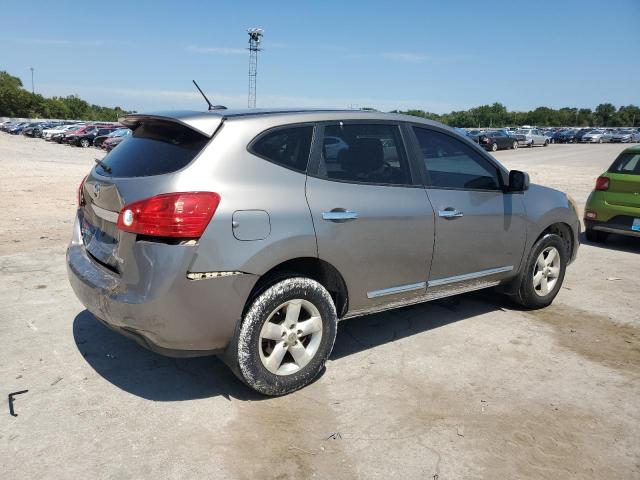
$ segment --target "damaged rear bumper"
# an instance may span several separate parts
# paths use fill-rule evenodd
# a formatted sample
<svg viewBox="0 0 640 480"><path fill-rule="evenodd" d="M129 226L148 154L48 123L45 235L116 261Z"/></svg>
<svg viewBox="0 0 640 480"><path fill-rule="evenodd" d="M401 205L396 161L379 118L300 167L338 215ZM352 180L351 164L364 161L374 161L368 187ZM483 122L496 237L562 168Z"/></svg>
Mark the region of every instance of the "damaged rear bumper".
<svg viewBox="0 0 640 480"><path fill-rule="evenodd" d="M196 246L167 245L149 242L135 242L135 265L131 265L127 275L119 275L98 264L87 252L76 234L67 251L67 266L69 281L77 297L90 312L108 326L154 351L169 356L198 356L218 353L225 349L234 334L236 325L241 317L245 301L258 278L254 275L242 274L195 280L188 279L187 274Z"/></svg>

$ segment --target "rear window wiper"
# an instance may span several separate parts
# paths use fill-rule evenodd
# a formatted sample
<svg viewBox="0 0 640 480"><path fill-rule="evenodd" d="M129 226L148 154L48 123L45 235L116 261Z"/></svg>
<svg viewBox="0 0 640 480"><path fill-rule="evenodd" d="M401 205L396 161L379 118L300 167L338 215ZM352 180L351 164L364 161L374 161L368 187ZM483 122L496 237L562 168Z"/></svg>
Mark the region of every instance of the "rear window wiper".
<svg viewBox="0 0 640 480"><path fill-rule="evenodd" d="M96 164L103 168L104 171L108 173L111 173L112 171L111 167L110 167L103 162L102 160L95 158L94 160Z"/></svg>

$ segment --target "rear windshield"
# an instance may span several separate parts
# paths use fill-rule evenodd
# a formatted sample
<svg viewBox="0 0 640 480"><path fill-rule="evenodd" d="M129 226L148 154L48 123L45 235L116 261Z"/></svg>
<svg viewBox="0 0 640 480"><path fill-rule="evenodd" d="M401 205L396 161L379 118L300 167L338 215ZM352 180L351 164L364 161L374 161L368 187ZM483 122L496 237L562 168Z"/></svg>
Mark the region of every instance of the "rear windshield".
<svg viewBox="0 0 640 480"><path fill-rule="evenodd" d="M640 175L640 153L622 153L616 160L609 169L609 173L620 173Z"/></svg>
<svg viewBox="0 0 640 480"><path fill-rule="evenodd" d="M102 162L107 169L102 166L95 166L99 175L117 177L137 177L159 175L174 172L182 168L192 161L205 146L209 138L187 127L171 122L157 120L145 122L135 128L132 135L123 141L104 158Z"/></svg>

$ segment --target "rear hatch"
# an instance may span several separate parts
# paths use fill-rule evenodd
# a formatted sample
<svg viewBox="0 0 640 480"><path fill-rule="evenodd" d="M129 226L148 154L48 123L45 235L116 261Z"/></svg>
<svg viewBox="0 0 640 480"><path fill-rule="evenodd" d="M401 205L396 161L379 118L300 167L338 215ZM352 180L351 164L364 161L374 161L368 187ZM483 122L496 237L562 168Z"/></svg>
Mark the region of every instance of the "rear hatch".
<svg viewBox="0 0 640 480"><path fill-rule="evenodd" d="M636 152L623 152L612 165L608 171L607 176L609 179L609 187L606 193L606 201L611 205L640 208L640 149Z"/></svg>
<svg viewBox="0 0 640 480"><path fill-rule="evenodd" d="M175 173L187 166L205 148L211 136L183 122L166 117L136 115L120 120L134 132L101 160L91 172L81 187L80 219L83 242L88 253L99 263L116 273L121 273L123 260L129 256L138 235L124 231L117 226L118 216L125 205L172 191L176 182ZM182 241L182 239L157 239L161 241Z"/></svg>

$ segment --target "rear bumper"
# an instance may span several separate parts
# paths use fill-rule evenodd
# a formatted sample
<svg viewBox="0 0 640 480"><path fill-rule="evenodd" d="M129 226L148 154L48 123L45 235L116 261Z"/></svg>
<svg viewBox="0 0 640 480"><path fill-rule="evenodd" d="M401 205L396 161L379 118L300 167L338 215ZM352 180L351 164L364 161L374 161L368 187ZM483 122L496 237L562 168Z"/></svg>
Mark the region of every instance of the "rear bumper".
<svg viewBox="0 0 640 480"><path fill-rule="evenodd" d="M168 356L198 356L219 353L230 343L247 298L257 279L255 275L245 274L201 280L188 280L186 275L197 246L190 247L136 241L136 265L131 266L134 273L127 276L117 275L99 264L88 254L81 241L78 222L76 222L73 239L67 251L67 266L69 281L77 297L88 310L109 327L136 341L147 348Z"/></svg>
<svg viewBox="0 0 640 480"><path fill-rule="evenodd" d="M600 231L617 234L638 237L640 237L640 231L632 231L630 224L626 221L626 217L618 216L620 217L615 217L608 221L604 222L584 219L586 229Z"/></svg>

